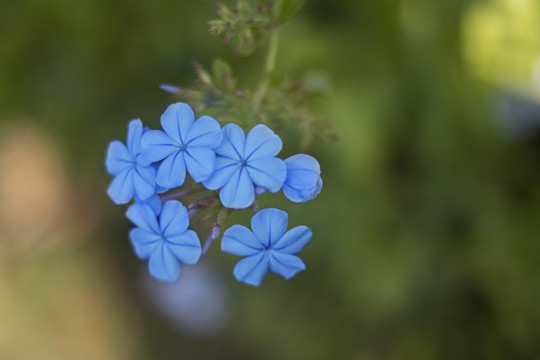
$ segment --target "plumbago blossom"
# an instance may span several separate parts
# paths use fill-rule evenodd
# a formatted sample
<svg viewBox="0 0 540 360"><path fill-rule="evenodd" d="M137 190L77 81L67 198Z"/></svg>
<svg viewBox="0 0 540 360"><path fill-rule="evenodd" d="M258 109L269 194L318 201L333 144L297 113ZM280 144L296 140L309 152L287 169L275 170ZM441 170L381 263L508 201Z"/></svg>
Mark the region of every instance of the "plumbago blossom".
<svg viewBox="0 0 540 360"><path fill-rule="evenodd" d="M107 192L111 199L117 204L125 204L132 200L135 195L142 200L146 200L153 196L156 192L156 173L151 161L148 161L141 153L141 139L143 132L143 126L141 120L138 119L130 121L128 127L127 146L117 140L111 142L108 148L106 162L106 169L114 178L109 187Z"/></svg>
<svg viewBox="0 0 540 360"><path fill-rule="evenodd" d="M290 201L302 203L315 198L320 192L322 188L322 179L320 176L320 165L316 159L306 154L297 154L286 159L284 162L286 166L286 178L282 189L284 194Z"/></svg>
<svg viewBox="0 0 540 360"><path fill-rule="evenodd" d="M222 134L219 123L210 116L203 116L196 121L193 111L189 105L182 103L177 103L168 107L160 120L164 131L158 130L147 131L141 138L141 148L145 159L151 162L162 161L158 168L156 182L160 186L168 188L178 187L184 184L187 169L193 179L197 182L205 180L213 173L215 165L215 156L214 148L221 144Z"/></svg>
<svg viewBox="0 0 540 360"><path fill-rule="evenodd" d="M205 187L212 190L220 189L219 197L225 207L237 209L245 208L253 204L255 197L255 184L271 192L276 192L280 190L286 178L286 166L283 160L275 157L280 151L282 147L282 141L275 133L266 126L261 124L254 127L246 137L244 131L237 124L228 124L223 127L224 138L220 146L215 149L218 155L215 169L211 177L202 183Z"/></svg>
<svg viewBox="0 0 540 360"><path fill-rule="evenodd" d="M153 210L148 205L137 202L129 207L126 215L137 227L130 231L130 236L136 255L142 259L149 259L149 271L157 279L170 282L177 280L180 275L180 264L196 264L201 256L201 245L197 235L193 230L188 229L189 221L188 211L179 201L169 200L163 205L158 220Z"/></svg>
<svg viewBox="0 0 540 360"><path fill-rule="evenodd" d="M223 126L214 118L204 115L196 120L193 110L187 103L177 103L169 106L160 118L163 130L144 129L141 120L132 120L128 126L127 146L119 141L112 141L109 146L105 163L108 172L114 176L107 192L115 204L124 204L134 200L125 215L137 226L129 232L135 254L141 259L148 259L149 272L158 280L172 282L180 276L182 264L195 264L220 233L223 223L229 212L253 207L257 196L267 191L274 193L281 190L288 199L294 202L305 202L317 196L322 187L319 162L307 154L298 154L283 160L277 157L283 146L281 138L265 125L259 123L246 134L240 126L230 123ZM269 270L288 279L306 267L303 261L295 255L308 243L313 233L307 226L298 226L287 231L288 215L284 210L269 208L257 212L251 219L251 230L241 225L234 225L225 231L221 245L222 251L235 255L246 256L234 268L233 273L237 280L255 286L259 285ZM203 248L196 232L190 228L190 222L195 226L209 223L207 241ZM187 181L188 174L193 181Z"/></svg>
<svg viewBox="0 0 540 360"><path fill-rule="evenodd" d="M288 222L288 214L280 209L268 208L260 211L252 217L251 222L252 231L241 225L234 225L225 231L221 245L222 251L232 254L246 257L237 263L233 271L235 277L239 281L256 286L260 285L268 270L280 275L286 279L290 279L298 272L305 269L305 265L299 257L295 256L310 240L312 236L311 230L305 226L298 226L286 231Z"/></svg>
<svg viewBox="0 0 540 360"><path fill-rule="evenodd" d="M249 55L267 40L268 46L262 77L253 89L239 89L231 66L219 59L214 61L211 75L194 61L198 88L190 89L162 84L162 89L185 100L168 106L160 118L161 129L147 129L139 119L129 122L126 143L116 140L109 144L105 163L106 169L113 178L106 192L115 204L130 204L125 215L135 224L129 235L135 253L140 259L147 260L150 274L159 281L172 282L179 278L183 265L195 265L219 236L229 215L236 211L253 211L250 229L237 223L224 231L221 246L223 252L244 257L234 266L233 274L238 281L254 286L260 285L269 270L288 280L307 267L296 254L311 240L312 231L302 224L287 231L288 217L287 212L275 208L259 209L256 198L266 193L282 192L287 199L296 203L304 203L313 199L320 193L323 185L320 166L315 158L306 154L296 154L282 159L279 155L284 144L275 129L296 129L300 147L305 148L313 138L331 138L326 121L323 117L310 111L308 103L320 90L302 86L296 81L275 75L280 26L293 18L302 7L304 0L271 1L262 0L252 1L237 0L235 7L231 9L219 0L214 0L218 18L208 22L211 35L223 35L226 43L231 44L237 54ZM197 119L192 107L198 112L207 111L216 117L201 113ZM202 246L199 236L206 236L206 243Z"/></svg>

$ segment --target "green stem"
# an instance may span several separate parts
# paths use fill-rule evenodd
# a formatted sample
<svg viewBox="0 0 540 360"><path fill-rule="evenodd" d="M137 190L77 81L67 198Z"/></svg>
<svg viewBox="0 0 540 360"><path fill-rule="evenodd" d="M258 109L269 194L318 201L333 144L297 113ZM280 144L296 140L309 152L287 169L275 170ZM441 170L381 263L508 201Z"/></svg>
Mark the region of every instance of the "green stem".
<svg viewBox="0 0 540 360"><path fill-rule="evenodd" d="M279 42L279 28L272 30L270 34L269 45L265 66L265 74L267 75L273 71L275 67Z"/></svg>
<svg viewBox="0 0 540 360"><path fill-rule="evenodd" d="M264 71L256 93L255 94L253 100L253 110L251 115L249 119L249 123L253 123L257 113L259 111L262 101L262 100L268 89L269 81L269 76L275 68L277 53L279 42L279 29L275 29L270 32L269 45L267 54L265 62Z"/></svg>

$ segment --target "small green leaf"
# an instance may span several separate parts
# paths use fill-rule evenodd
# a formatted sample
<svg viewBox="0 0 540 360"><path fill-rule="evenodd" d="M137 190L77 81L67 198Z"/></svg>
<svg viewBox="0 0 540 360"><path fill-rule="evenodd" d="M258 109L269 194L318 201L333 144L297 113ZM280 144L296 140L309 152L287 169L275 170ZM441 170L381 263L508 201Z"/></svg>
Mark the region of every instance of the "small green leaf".
<svg viewBox="0 0 540 360"><path fill-rule="evenodd" d="M229 90L234 90L236 83L236 79L233 78L233 74L232 69L230 65L224 61L220 59L216 59L213 63L212 70L215 82L219 87Z"/></svg>
<svg viewBox="0 0 540 360"><path fill-rule="evenodd" d="M209 32L210 34L215 36L221 34L225 29L225 27L223 21L218 19L214 20L208 21L209 28Z"/></svg>

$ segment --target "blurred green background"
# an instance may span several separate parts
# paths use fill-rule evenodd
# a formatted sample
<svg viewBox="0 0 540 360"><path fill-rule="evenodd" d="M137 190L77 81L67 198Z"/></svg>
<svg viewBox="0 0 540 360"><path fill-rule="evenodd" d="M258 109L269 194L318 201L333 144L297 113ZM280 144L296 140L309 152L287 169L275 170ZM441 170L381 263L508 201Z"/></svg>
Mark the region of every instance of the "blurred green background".
<svg viewBox="0 0 540 360"><path fill-rule="evenodd" d="M300 15L283 27L277 67L292 77L326 77L330 89L327 97L314 103L314 110L330 117L339 141L315 142L310 152L322 162L324 189L317 199L307 204L286 204L291 226L305 224L313 228L314 238L301 254L309 269L288 282L269 273L260 289L235 282L231 270L237 258L221 253L216 243L199 265L187 269L177 285L163 286L147 278L146 263L135 258L128 237L129 223L104 193L110 179L103 164L108 141L125 138L127 120L138 117L154 128L165 107L177 100L157 87L162 82L194 87L195 74L190 64L195 59L207 68L216 56L230 61L244 84L254 84L260 75L265 51L240 59L218 39L208 35L206 22L216 16L212 1L3 0L0 7L0 359L522 359L540 359L540 4L535 0L444 0L338 1L308 0ZM285 156L297 152L294 144L285 146Z"/></svg>

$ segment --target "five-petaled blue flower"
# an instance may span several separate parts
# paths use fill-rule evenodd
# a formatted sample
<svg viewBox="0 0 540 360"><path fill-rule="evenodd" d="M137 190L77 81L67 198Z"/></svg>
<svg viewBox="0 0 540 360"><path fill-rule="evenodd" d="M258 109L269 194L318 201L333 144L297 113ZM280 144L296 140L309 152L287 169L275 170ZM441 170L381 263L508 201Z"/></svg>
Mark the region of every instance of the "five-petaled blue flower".
<svg viewBox="0 0 540 360"><path fill-rule="evenodd" d="M215 172L202 184L207 188L213 190L221 189L219 195L221 202L225 207L238 209L245 208L253 204L255 197L255 185L262 187L271 192L278 192L286 178L286 167L284 161L275 157L280 151L282 147L282 141L276 134L265 125L259 124L250 131L246 137L244 131L238 125L228 124L223 127L223 140L220 146L214 150L217 154Z"/></svg>
<svg viewBox="0 0 540 360"><path fill-rule="evenodd" d="M320 176L320 165L316 159L306 154L298 154L288 158L284 161L287 169L287 175L282 189L284 194L290 201L297 202L305 202L314 198L320 193L322 186L322 179Z"/></svg>
<svg viewBox="0 0 540 360"><path fill-rule="evenodd" d="M147 160L153 162L163 160L158 169L156 183L161 186L170 189L184 184L187 170L193 179L197 182L205 181L214 171L216 154L213 149L221 143L222 137L221 127L215 119L205 115L196 120L193 111L190 106L184 103L176 103L168 107L160 119L164 131L158 130L151 130L145 133L142 138L142 151Z"/></svg>
<svg viewBox="0 0 540 360"><path fill-rule="evenodd" d="M180 263L193 264L198 262L202 251L200 242L196 233L188 228L189 218L186 208L177 200L169 200L163 206L158 220L154 212L148 205L137 202L128 208L126 215L137 227L130 231L130 237L138 258L145 259L149 258L149 269L151 274L159 280L171 282L176 280L180 275Z"/></svg>
<svg viewBox="0 0 540 360"><path fill-rule="evenodd" d="M107 171L115 177L108 188L107 192L111 199L117 204L124 204L129 202L135 195L142 200L146 200L155 194L156 180L156 172L150 161L144 158L141 153L141 138L143 134L143 126L140 119L131 120L128 126L127 147L121 142L117 140L111 142L108 148L106 162Z"/></svg>
<svg viewBox="0 0 540 360"><path fill-rule="evenodd" d="M251 224L253 232L241 225L234 225L224 233L221 245L223 251L234 255L247 256L236 264L233 272L237 280L257 287L262 281L268 270L280 275L289 280L298 272L305 269L305 265L301 259L294 255L301 250L310 240L312 236L311 230L305 226L297 226L286 232L288 217L287 213L281 210L272 208L262 210L252 217Z"/></svg>

